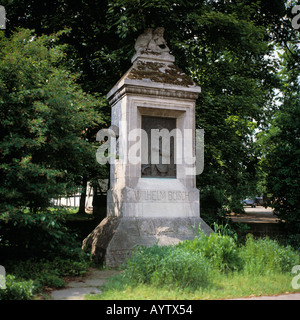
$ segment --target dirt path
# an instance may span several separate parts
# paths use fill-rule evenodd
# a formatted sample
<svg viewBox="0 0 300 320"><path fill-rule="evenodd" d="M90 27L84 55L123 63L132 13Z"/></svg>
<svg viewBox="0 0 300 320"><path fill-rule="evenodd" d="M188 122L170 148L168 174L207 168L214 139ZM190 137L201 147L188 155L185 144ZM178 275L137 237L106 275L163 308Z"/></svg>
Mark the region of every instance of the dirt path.
<svg viewBox="0 0 300 320"><path fill-rule="evenodd" d="M288 293L290 294L285 294L269 296L257 296L240 298L229 299L232 300L300 300L300 293Z"/></svg>
<svg viewBox="0 0 300 320"><path fill-rule="evenodd" d="M270 208L265 208L261 206L258 206L254 208L248 207L245 208L245 214L230 215L229 217L232 221L236 222L253 223L278 223L278 217L273 214L273 210Z"/></svg>

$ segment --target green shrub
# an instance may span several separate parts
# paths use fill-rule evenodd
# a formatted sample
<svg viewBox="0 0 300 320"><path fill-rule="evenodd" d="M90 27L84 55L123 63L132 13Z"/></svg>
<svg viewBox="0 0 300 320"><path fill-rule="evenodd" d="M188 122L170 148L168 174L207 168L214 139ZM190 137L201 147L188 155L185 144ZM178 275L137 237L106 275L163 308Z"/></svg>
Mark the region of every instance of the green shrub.
<svg viewBox="0 0 300 320"><path fill-rule="evenodd" d="M182 288L191 287L189 288L194 288L205 285L207 283L208 271L208 261L204 257L199 254L193 254L179 247L173 246L161 246L155 245L151 247L141 247L134 251L130 259L127 260L124 272L124 277L134 284L138 284L142 283L147 284L151 284L157 286L176 286Z"/></svg>
<svg viewBox="0 0 300 320"><path fill-rule="evenodd" d="M300 264L300 255L289 246L282 246L276 241L269 238L259 239L254 239L252 235L248 235L245 245L240 248L239 253L243 263L243 269L245 273L254 274L258 275L263 274L277 272L290 272L294 265Z"/></svg>
<svg viewBox="0 0 300 320"><path fill-rule="evenodd" d="M23 261L22 260L18 261L15 260L7 261L6 265L6 269L9 273L14 275L17 279L21 279L29 281L33 281L35 288L35 292L43 291L41 290L46 286L51 287L60 288L64 286L65 282L61 277L68 276L72 276L81 275L85 273L90 263L88 260L78 259L78 261L70 259L63 259L59 257L52 260L31 258L27 260Z"/></svg>
<svg viewBox="0 0 300 320"><path fill-rule="evenodd" d="M127 260L124 273L124 277L129 280L134 284L144 283L159 286L167 285L168 286L176 286L182 288L190 287L194 288L206 285L210 276L210 272L214 270L221 271L241 270L241 258L239 257L237 244L232 236L221 234L220 230L226 230L219 227L219 231L208 236L200 233L194 240L188 240L181 242L175 246L158 246L157 244L151 247L140 247L132 253L131 258Z"/></svg>
<svg viewBox="0 0 300 320"><path fill-rule="evenodd" d="M136 248L132 253L130 258L126 262L124 273L124 276L134 283L150 283L152 276L154 272L157 268L162 258L169 253L171 248L167 246L158 246L156 243L154 246L148 247L141 246Z"/></svg>
<svg viewBox="0 0 300 320"><path fill-rule="evenodd" d="M283 242L287 245L291 246L293 249L298 251L299 253L300 251L300 234L289 234L283 239L282 243Z"/></svg>
<svg viewBox="0 0 300 320"><path fill-rule="evenodd" d="M245 244L237 244L235 236L220 234L225 230L219 227L219 231L208 236L200 233L194 240L186 240L174 246L158 246L157 244L151 247L139 247L134 251L124 267L123 278L123 283L134 285L147 284L157 287L166 286L170 288L187 288L196 289L208 285L209 281L213 281L216 272L225 272L229 271L244 272L249 275L259 275L290 272L293 266L300 264L300 254L289 246L282 246L276 241L268 238L262 239L254 239L252 235L248 235Z"/></svg>
<svg viewBox="0 0 300 320"><path fill-rule="evenodd" d="M0 292L0 300L28 300L32 298L34 291L34 283L32 280L24 281L17 281L15 276L8 274L6 276L6 289L1 289Z"/></svg>
<svg viewBox="0 0 300 320"><path fill-rule="evenodd" d="M207 260L203 255L189 252L180 248L173 248L159 263L151 278L151 283L157 286L163 286L183 288L188 288L195 289L199 287L206 286L208 282L208 276L209 264Z"/></svg>
<svg viewBox="0 0 300 320"><path fill-rule="evenodd" d="M203 255L209 262L211 268L216 269L220 271L233 270L237 270L241 268L241 262L238 254L238 250L237 245L234 239L230 236L226 235L222 235L219 233L212 233L209 237L201 234L193 240L189 241L184 241L178 244L178 246L187 251L191 253L195 253Z"/></svg>
<svg viewBox="0 0 300 320"><path fill-rule="evenodd" d="M17 250L17 255L27 253L27 256L42 257L55 257L59 256L66 257L66 256L70 257L74 256L74 252L78 247L78 243L76 234L72 233L63 223L65 216L62 211L50 211L40 212L33 214L27 210L11 212L9 216L0 213L0 239L1 237L0 249L3 248L3 243L11 249Z"/></svg>
<svg viewBox="0 0 300 320"><path fill-rule="evenodd" d="M66 284L66 282L61 278L55 274L51 273L43 273L37 278L35 282L37 282L41 287L41 288L45 286L49 287L60 288L64 287Z"/></svg>
<svg viewBox="0 0 300 320"><path fill-rule="evenodd" d="M78 259L78 261L70 259L55 258L51 263L52 268L56 271L58 275L63 276L78 276L84 274L90 263L88 260L80 259Z"/></svg>

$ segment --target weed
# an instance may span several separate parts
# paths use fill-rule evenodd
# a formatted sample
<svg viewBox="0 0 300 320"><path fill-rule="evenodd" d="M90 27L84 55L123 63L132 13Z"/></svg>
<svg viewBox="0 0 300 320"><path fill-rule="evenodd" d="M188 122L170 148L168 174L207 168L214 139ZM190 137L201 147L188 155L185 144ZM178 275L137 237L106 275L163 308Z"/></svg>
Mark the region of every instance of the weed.
<svg viewBox="0 0 300 320"><path fill-rule="evenodd" d="M278 242L267 237L263 239L254 239L250 233L246 239L245 245L241 247L239 251L239 255L243 262L243 269L245 273L258 275L263 274L278 272L290 272L293 266L300 263L300 255L289 246L281 246Z"/></svg>
<svg viewBox="0 0 300 320"><path fill-rule="evenodd" d="M250 234L246 239L245 244L238 243L236 234L225 226L215 226L215 233L208 236L200 232L193 240L187 240L172 246L158 246L157 244L151 247L137 247L124 266L123 279L124 287L138 287L142 285L148 285L155 288L170 288L173 290L189 289L196 290L214 285L221 275L225 279L230 278L233 273L235 279L243 279L247 282L249 277L279 274L283 275L289 273L293 265L300 264L300 255L289 246L283 246L274 240L268 238L262 239L255 239ZM118 285L120 288L120 281Z"/></svg>

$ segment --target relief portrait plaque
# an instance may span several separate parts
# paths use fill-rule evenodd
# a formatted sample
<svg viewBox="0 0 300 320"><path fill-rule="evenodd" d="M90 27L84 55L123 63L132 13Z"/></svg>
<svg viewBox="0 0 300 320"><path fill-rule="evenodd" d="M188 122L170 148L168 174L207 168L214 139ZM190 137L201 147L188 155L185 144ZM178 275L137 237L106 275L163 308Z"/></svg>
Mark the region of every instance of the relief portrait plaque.
<svg viewBox="0 0 300 320"><path fill-rule="evenodd" d="M148 145L148 163L142 163L141 168L141 178L176 178L176 164L174 163L175 147L175 143L176 139L175 134L175 129L172 134L172 130L176 128L176 118L159 117L151 116L142 116L142 129L146 132L147 136L147 141L142 139L142 153ZM159 161L150 161L154 159L150 156L155 152L158 153L158 157ZM157 143L154 143L153 138L153 133L155 136L154 130L159 136ZM166 134L163 134L165 130Z"/></svg>

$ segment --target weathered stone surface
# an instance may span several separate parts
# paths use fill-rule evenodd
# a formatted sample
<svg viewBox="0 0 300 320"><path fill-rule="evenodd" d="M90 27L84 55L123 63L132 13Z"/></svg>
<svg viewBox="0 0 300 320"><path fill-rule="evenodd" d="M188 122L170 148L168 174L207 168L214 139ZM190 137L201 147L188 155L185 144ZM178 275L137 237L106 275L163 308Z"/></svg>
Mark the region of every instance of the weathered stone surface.
<svg viewBox="0 0 300 320"><path fill-rule="evenodd" d="M200 218L132 218L107 217L100 224L83 242L83 248L91 252L95 262L100 263L105 262L106 266L111 267L119 267L126 259L135 246L150 246L155 244L162 245L173 245L185 240L193 240L200 228L207 236L212 232L209 226Z"/></svg>
<svg viewBox="0 0 300 320"><path fill-rule="evenodd" d="M169 50L170 51L164 38L164 30L166 30L162 27L159 27L154 30L151 28L146 28L143 34L140 35L137 39L135 45L135 49L137 53L144 52L150 52L154 54L169 53Z"/></svg>
<svg viewBox="0 0 300 320"><path fill-rule="evenodd" d="M107 247L113 236L119 224L120 220L118 217L106 217L83 241L82 246L83 250L92 254L93 260L97 263L102 264L104 261Z"/></svg>
<svg viewBox="0 0 300 320"><path fill-rule="evenodd" d="M194 82L180 69L176 66L172 64L168 64L160 62L156 62L144 61L138 60L134 65L130 71L127 75L128 79L137 80L142 80L155 82L160 83L165 83L182 86L188 87L189 86L193 86Z"/></svg>
<svg viewBox="0 0 300 320"><path fill-rule="evenodd" d="M199 190L196 188L186 188L180 180L168 178L161 179L157 178L139 178L137 184L132 188L127 187L121 188L116 188L109 190L107 199L108 203L108 215L114 215L128 217L137 217L158 218L163 217L167 218L176 217L199 217ZM128 183L132 182L128 178Z"/></svg>

